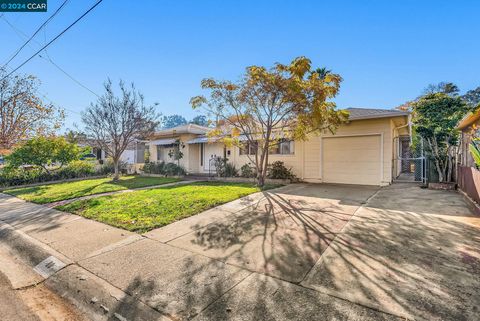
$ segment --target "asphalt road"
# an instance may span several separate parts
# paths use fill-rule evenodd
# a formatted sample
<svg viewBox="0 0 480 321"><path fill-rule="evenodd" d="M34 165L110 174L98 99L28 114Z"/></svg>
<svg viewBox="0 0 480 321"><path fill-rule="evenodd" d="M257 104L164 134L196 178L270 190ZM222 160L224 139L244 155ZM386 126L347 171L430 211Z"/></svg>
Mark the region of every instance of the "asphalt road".
<svg viewBox="0 0 480 321"><path fill-rule="evenodd" d="M6 321L41 321L24 303L22 299L16 291L11 288L11 285L7 278L0 272L0 315L1 320Z"/></svg>

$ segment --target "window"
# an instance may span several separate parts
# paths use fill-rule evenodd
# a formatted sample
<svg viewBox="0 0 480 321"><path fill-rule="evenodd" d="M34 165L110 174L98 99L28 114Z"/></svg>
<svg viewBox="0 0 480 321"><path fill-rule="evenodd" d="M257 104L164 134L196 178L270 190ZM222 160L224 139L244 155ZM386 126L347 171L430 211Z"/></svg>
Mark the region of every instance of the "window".
<svg viewBox="0 0 480 321"><path fill-rule="evenodd" d="M163 146L159 145L157 145L157 161L158 161L162 160L163 148Z"/></svg>
<svg viewBox="0 0 480 321"><path fill-rule="evenodd" d="M248 142L243 144L243 147L240 147L240 155L255 155L257 151L258 147L258 146L257 142L253 143Z"/></svg>
<svg viewBox="0 0 480 321"><path fill-rule="evenodd" d="M202 142L200 145L200 166L203 166L204 160L204 145Z"/></svg>
<svg viewBox="0 0 480 321"><path fill-rule="evenodd" d="M281 139L275 144L270 148L270 154L275 155L290 155L294 154L294 142L293 140ZM252 144L248 142L243 144L243 147L240 147L240 152L239 150L240 155L254 155L257 151L258 146L257 143L253 144Z"/></svg>
<svg viewBox="0 0 480 321"><path fill-rule="evenodd" d="M282 139L270 149L270 154L289 155L294 154L294 141L285 139Z"/></svg>

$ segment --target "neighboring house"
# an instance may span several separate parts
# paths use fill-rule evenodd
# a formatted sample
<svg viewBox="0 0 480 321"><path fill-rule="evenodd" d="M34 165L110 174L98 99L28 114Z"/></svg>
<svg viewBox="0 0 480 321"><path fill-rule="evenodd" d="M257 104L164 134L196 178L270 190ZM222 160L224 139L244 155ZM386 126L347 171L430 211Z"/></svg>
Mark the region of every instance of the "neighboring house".
<svg viewBox="0 0 480 321"><path fill-rule="evenodd" d="M327 131L320 135L311 135L307 141L292 141L281 139L278 146L269 156L269 162L283 161L287 167L291 167L295 175L304 181L334 183L376 185L388 185L403 172L401 157L409 147L410 138L409 113L404 111L354 108L349 108L350 117L348 122L340 126L334 136ZM249 146L241 149L237 147L227 147L222 143L208 138L207 133L212 129L192 124L188 124L169 129L156 132L148 144L149 146L150 161L160 161L171 162L175 161L169 155L169 151L175 148L180 148L183 153L183 157L179 162L189 174L206 174L214 171L213 159L217 157L225 157L238 168L250 161L246 153L252 154L254 149Z"/></svg>
<svg viewBox="0 0 480 321"><path fill-rule="evenodd" d="M126 149L122 154L120 159L127 164L131 165L136 164L144 164L145 160L146 141L138 140L128 145ZM108 157L105 152L105 151L98 147L95 147L96 143L92 140L84 139L79 141L78 145L82 147L86 147L91 148L91 153L96 156L97 161L104 162Z"/></svg>
<svg viewBox="0 0 480 321"><path fill-rule="evenodd" d="M468 113L459 123L457 127L461 132L460 148L458 160L461 166L468 167L475 167L475 163L469 150L469 146L471 142L473 137L480 137L480 109L476 111Z"/></svg>
<svg viewBox="0 0 480 321"><path fill-rule="evenodd" d="M476 167L475 163L469 149L469 146L473 138L477 138L480 137L480 109L479 109L472 113L468 113L459 123L457 127L461 132L460 148L458 158L457 180L459 187L467 196L477 204L480 204L480 172ZM480 214L480 207L476 204L473 208L477 214Z"/></svg>

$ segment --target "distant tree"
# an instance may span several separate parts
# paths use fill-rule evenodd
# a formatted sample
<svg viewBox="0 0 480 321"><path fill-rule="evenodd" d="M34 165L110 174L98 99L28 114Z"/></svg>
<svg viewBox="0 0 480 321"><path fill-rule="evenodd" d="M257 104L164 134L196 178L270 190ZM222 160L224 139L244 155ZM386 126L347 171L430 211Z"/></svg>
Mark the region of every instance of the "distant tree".
<svg viewBox="0 0 480 321"><path fill-rule="evenodd" d="M39 96L38 89L40 82L35 76L19 75L6 77L5 69L0 69L0 150L5 149L10 149L22 140L41 135L50 135L60 128L63 123L64 117L64 113L62 109L56 107L52 104L44 103Z"/></svg>
<svg viewBox="0 0 480 321"><path fill-rule="evenodd" d="M116 95L112 87L112 83L109 79L104 85L105 93L82 114L82 120L85 125L85 129L87 136L95 141L96 146L105 151L106 155L112 158L114 165L114 180L119 180L119 167L120 157L127 147L140 137L145 137L152 133L157 125L159 116L156 112L154 106L144 106L144 97L136 89L133 83L127 87L123 81L119 81L120 95Z"/></svg>
<svg viewBox="0 0 480 321"><path fill-rule="evenodd" d="M404 103L394 108L403 111L411 111L415 102L429 94L442 93L452 97L455 97L459 95L459 90L458 86L453 83L449 82L441 82L437 84L430 84L423 89L422 95L412 100L407 101Z"/></svg>
<svg viewBox="0 0 480 321"><path fill-rule="evenodd" d="M460 97L454 97L450 96L446 93L433 93L421 97L416 101L412 103L413 111L413 121L415 132L426 141L426 152L433 158L436 170L438 174L440 182L451 182L454 166L454 159L458 142L459 133L456 127L458 123L467 112L471 110Z"/></svg>
<svg viewBox="0 0 480 321"><path fill-rule="evenodd" d="M423 95L425 95L437 93L443 93L453 97L458 96L459 92L459 90L458 86L453 83L449 82L441 82L437 84L431 84L427 86L424 90Z"/></svg>
<svg viewBox="0 0 480 321"><path fill-rule="evenodd" d="M323 68L318 68L313 71L314 72L318 74L319 79L325 79L327 75L332 73L332 71L327 69L326 67L321 67Z"/></svg>
<svg viewBox="0 0 480 321"><path fill-rule="evenodd" d="M207 117L203 115L197 115L199 116L195 116L190 122L192 124L194 124L207 127L209 124Z"/></svg>
<svg viewBox="0 0 480 321"><path fill-rule="evenodd" d="M334 132L339 125L348 118L348 112L336 110L336 104L330 100L338 94L342 79L338 74L328 73L324 76L311 69L311 61L304 57L295 58L289 65L277 64L271 69L258 66L247 67L246 72L240 80L236 82L207 79L202 80L201 84L202 88L210 90L209 100L202 96L192 97L191 102L193 108L203 107L210 114L215 116L223 126L211 131L210 135L223 137L224 143L233 145L253 151L253 155L246 153L256 169L258 186L264 186L270 152L273 147L278 145L280 138L301 140L307 139L308 134L325 130Z"/></svg>
<svg viewBox="0 0 480 321"><path fill-rule="evenodd" d="M77 144L83 141L87 138L86 134L80 131L68 129L65 133L64 136L66 140L70 143L74 143Z"/></svg>
<svg viewBox="0 0 480 321"><path fill-rule="evenodd" d="M187 124L187 120L182 116L181 115L173 114L175 115L165 116L162 119L161 126L163 129L167 129Z"/></svg>
<svg viewBox="0 0 480 321"><path fill-rule="evenodd" d="M7 168L15 168L22 165L33 165L44 170L45 172L50 173L51 170L50 165L59 165L58 169L71 162L79 159L84 150L77 145L78 144L68 142L64 137L35 137L23 143L14 149L11 155L7 156Z"/></svg>
<svg viewBox="0 0 480 321"><path fill-rule="evenodd" d="M467 91L462 97L467 104L471 106L479 106L480 104L480 87L475 88L475 89Z"/></svg>

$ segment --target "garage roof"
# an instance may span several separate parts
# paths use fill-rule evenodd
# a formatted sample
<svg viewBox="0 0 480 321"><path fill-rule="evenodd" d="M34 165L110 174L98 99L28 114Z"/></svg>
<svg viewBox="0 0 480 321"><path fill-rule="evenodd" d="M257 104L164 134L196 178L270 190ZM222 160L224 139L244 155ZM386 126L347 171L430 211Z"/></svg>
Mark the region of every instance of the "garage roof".
<svg viewBox="0 0 480 321"><path fill-rule="evenodd" d="M356 108L347 108L346 110L350 112L349 120L373 119L378 118L385 118L403 116L408 116L410 112L392 109L378 109Z"/></svg>

